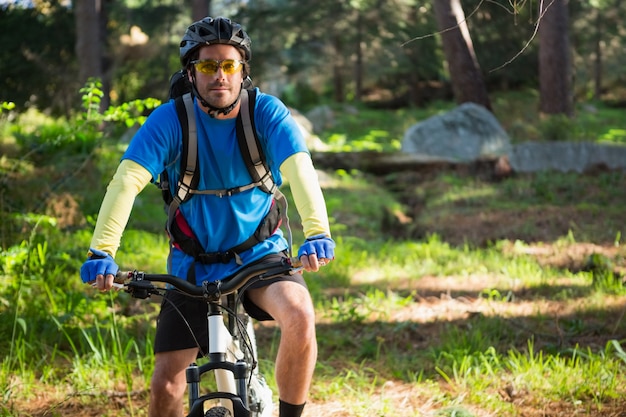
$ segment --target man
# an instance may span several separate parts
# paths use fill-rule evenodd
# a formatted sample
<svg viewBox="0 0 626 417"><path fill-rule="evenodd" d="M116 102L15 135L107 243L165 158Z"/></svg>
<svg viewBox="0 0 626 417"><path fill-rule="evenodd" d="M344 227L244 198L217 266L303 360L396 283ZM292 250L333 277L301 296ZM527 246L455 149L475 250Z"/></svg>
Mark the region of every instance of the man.
<svg viewBox="0 0 626 417"><path fill-rule="evenodd" d="M198 190L232 190L250 183L250 175L242 158L236 136L236 118L240 110L240 94L249 73L250 39L240 25L227 19L208 17L189 26L180 45L180 58L193 87L195 113L198 135L198 157L201 176ZM118 268L114 259L136 195L166 168L171 184L175 185L179 177L182 133L174 102L170 101L154 111L132 140L108 188L101 207L87 260L81 269L81 279L103 291L109 291ZM301 218L306 239L298 254L305 270L314 272L334 258L335 242L331 239L325 203L311 159L298 127L283 103L274 97L257 91L253 119L266 157L278 186L282 183L282 174L289 180L297 208ZM251 316L260 320L275 319L281 330L275 373L279 392L280 417L299 417L304 409L317 356L314 309L310 295L301 274L255 283L244 295L244 306ZM198 194L180 205L178 215L183 217L206 253L228 254L253 234L272 206L272 196L256 187L222 197L210 193ZM167 303L163 303L157 326L155 345L155 368L151 383L150 416L182 416L185 383L184 369L197 358L198 348L180 318ZM171 245L168 266L169 273L195 281L198 286L204 281L223 278L249 264L283 255L288 245L281 232L277 232L231 259L202 263L185 253L175 244ZM196 305L168 294L183 312L193 328L203 328L207 316L197 313Z"/></svg>

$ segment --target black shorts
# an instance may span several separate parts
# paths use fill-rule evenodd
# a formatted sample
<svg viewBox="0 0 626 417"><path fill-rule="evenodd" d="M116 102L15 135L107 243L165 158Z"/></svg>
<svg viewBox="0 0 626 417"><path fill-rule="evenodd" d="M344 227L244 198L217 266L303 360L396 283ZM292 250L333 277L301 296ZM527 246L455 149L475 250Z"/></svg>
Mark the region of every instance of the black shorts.
<svg viewBox="0 0 626 417"><path fill-rule="evenodd" d="M189 297L177 291L168 291L161 304L161 310L157 320L157 324L154 348L155 353L199 347L206 352L208 339L207 318L207 305L205 301ZM254 304L246 295L245 290L241 295L243 306L249 316L260 321L274 320L269 314ZM292 281L307 287L302 274L298 273L293 275L286 275L266 280L256 281L246 289L263 287L279 281ZM266 256L261 262L273 262L285 257L280 254Z"/></svg>

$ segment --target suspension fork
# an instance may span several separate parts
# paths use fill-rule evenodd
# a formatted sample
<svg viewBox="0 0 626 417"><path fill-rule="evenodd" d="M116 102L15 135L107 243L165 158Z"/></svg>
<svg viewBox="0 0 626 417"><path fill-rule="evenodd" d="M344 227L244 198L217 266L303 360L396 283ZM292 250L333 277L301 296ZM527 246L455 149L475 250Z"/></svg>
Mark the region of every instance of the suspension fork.
<svg viewBox="0 0 626 417"><path fill-rule="evenodd" d="M221 303L211 301L207 315L209 339L208 362L198 367L195 363L191 364L186 371L189 399L189 405L193 404L200 396L200 380L203 373L213 369L218 391L237 395L241 400L243 406L247 408L247 383L246 378L248 367L244 360L239 360L233 350L233 338L224 321ZM221 405L228 408L234 416L232 401L224 400Z"/></svg>

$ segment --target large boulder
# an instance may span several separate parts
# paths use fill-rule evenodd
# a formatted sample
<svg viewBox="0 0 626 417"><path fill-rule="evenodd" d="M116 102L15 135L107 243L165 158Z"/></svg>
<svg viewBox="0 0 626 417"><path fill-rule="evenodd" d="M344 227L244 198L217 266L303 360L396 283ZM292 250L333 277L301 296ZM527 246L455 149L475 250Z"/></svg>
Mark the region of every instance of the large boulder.
<svg viewBox="0 0 626 417"><path fill-rule="evenodd" d="M417 154L428 159L437 159L450 162L469 162L484 159L495 159L509 154L511 150L510 138L492 113L482 106L474 103L465 103L446 113L434 116L412 126L406 131L402 143L402 151Z"/></svg>
<svg viewBox="0 0 626 417"><path fill-rule="evenodd" d="M306 118L310 121L312 129L310 130L314 133L318 134L322 132L326 129L332 128L335 122L335 116L333 111L330 107L326 105L322 105L313 108L306 113Z"/></svg>

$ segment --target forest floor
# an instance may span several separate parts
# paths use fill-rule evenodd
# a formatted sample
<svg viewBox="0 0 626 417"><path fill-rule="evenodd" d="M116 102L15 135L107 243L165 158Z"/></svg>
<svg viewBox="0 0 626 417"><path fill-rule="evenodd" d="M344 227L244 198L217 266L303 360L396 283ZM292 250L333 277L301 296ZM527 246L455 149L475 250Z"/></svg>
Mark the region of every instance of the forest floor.
<svg viewBox="0 0 626 417"><path fill-rule="evenodd" d="M576 272L585 268L591 254L600 254L615 261L614 272L623 278L626 274L626 256L623 245L616 245L608 239L593 242L569 242L565 245L559 240L574 224L582 228L598 223L598 214L573 206L549 209L528 208L505 212L494 210L477 210L446 214L446 221L430 225L430 232L439 234L442 240L455 244L470 243L480 245L498 240L504 235L518 237L526 242L522 249L525 254L536 258L542 265L565 269ZM474 314L510 315L513 307L516 318L522 318L538 311L556 315L570 313L573 307L568 300L531 301L505 305L499 310L479 296L482 290L498 287L497 278L489 275L472 277L425 277L417 283L399 284L419 294L415 302L394 312L389 320L398 322L409 320L423 321L420 332L423 348L440 334L445 323L459 318L466 319ZM43 394L27 404L15 404L29 416L117 416L128 415L128 397L111 393L95 400L78 394L59 400ZM609 417L626 416L626 398L618 398L598 410L588 404L572 405L572 401L564 398L562 402L542 401L529 392L515 393L502 389L501 396L515 405L516 416L529 417L558 417L585 416ZM412 384L399 381L388 381L371 394L372 408L376 408L377 402L384 401L392 403L397 417L453 415L440 414L434 401L421 392L419 384ZM314 397L306 406L304 417L356 417L355 411L341 402L347 398L324 398ZM614 334L598 332L585 335L584 346L603 347ZM147 416L147 391L133 393L132 400L135 415ZM608 297L606 306L615 305L614 323L620 323L623 317L623 299ZM260 343L271 341L274 330L271 326L260 326L257 337ZM495 416L483 410L471 410L473 417ZM407 188L414 184L415 178L406 177L405 182ZM511 243L510 250L520 250ZM623 222L623 217L614 219Z"/></svg>

